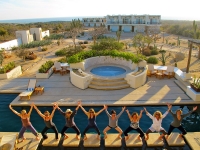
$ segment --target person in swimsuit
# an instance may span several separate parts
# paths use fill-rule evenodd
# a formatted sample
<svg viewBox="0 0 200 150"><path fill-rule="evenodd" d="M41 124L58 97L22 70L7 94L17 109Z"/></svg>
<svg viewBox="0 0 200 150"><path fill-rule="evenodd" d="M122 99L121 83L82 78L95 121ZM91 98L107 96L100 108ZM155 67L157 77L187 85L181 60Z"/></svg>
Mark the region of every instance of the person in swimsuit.
<svg viewBox="0 0 200 150"><path fill-rule="evenodd" d="M129 138L128 133L133 130L135 130L139 133L141 134L138 136L138 140L140 140L144 137L144 133L140 127L139 126L139 120L141 119L142 115L142 114L144 110L142 110L141 109L140 114L139 116L137 112L133 112L131 116L128 109L126 111L130 120L131 123L130 124L128 128L124 131L125 139L126 140L130 139Z"/></svg>
<svg viewBox="0 0 200 150"><path fill-rule="evenodd" d="M94 128L97 132L98 134L97 139L101 140L100 139L100 132L96 123L96 118L102 111L106 109L106 108L105 104L104 106L105 107L98 112L96 114L93 108L90 108L88 112L83 108L81 104L80 105L80 106L84 113L87 115L88 119L88 124L83 133L84 137L83 141L84 140L87 140L86 132L91 128Z"/></svg>
<svg viewBox="0 0 200 150"><path fill-rule="evenodd" d="M173 118L172 124L171 122L169 129L168 128L168 132L166 138L167 140L168 138L168 137L171 133L173 130L173 129L177 128L182 132L179 137L183 138L181 137L186 134L188 133L186 131L181 124L182 121L184 117L188 116L189 115L197 109L197 106L192 108L194 109L189 112L185 114L182 114L182 110L178 109L175 114L172 112L170 108L170 111L169 111Z"/></svg>
<svg viewBox="0 0 200 150"><path fill-rule="evenodd" d="M66 123L61 132L62 136L65 136L64 140L65 139L69 138L68 137L67 133L66 135L65 132L68 128L73 128L76 132L77 133L76 138L79 139L80 139L79 134L80 136L80 131L76 125L74 121L74 117L76 114L80 106L80 102L78 102L78 104L76 108L73 112L69 109L66 110L66 112L64 112L61 110L62 109L58 107L59 112L65 117Z"/></svg>
<svg viewBox="0 0 200 150"><path fill-rule="evenodd" d="M115 110L111 110L111 114L109 114L107 110L107 106L104 107L106 108L105 111L109 119L109 124L103 131L104 135L104 139L108 138L107 137L107 131L108 131L112 128L113 128L119 132L118 138L122 139L121 138L121 135L123 132L119 126L118 125L118 120L120 116L121 116L124 111L126 107L122 107L122 111L117 115L116 116L116 112Z"/></svg>
<svg viewBox="0 0 200 150"><path fill-rule="evenodd" d="M53 106L53 110L51 114L50 115L49 111L45 111L43 115L38 108L36 108L38 107L34 105L34 107L37 112L44 120L45 125L46 125L44 129L43 129L41 133L43 137L44 140L48 138L47 133L46 135L46 131L49 129L52 129L55 133L55 139L58 140L58 131L55 125L52 121L54 114L55 110L57 109L58 105L54 104Z"/></svg>
<svg viewBox="0 0 200 150"><path fill-rule="evenodd" d="M25 109L22 110L21 113L19 113L13 109L11 105L9 105L9 107L12 112L20 117L22 122L22 127L19 133L18 138L19 139L23 139L19 142L23 142L21 141L26 140L26 137L25 139L24 134L27 129L31 131L36 137L36 140L39 140L39 137L37 132L33 126L32 125L30 121L30 117L33 107L34 104L31 104L31 107L28 113L27 113Z"/></svg>
<svg viewBox="0 0 200 150"><path fill-rule="evenodd" d="M163 136L167 134L165 130L161 125L162 123L162 119L166 117L171 108L171 105L167 104L168 106L168 110L162 115L163 114L159 111L154 112L153 116L147 111L145 107L144 108L145 111L147 116L152 119L153 123L150 128L146 131L146 140L150 139L149 138L149 133L157 131L155 132L162 132L162 133L159 138L161 141L163 137Z"/></svg>

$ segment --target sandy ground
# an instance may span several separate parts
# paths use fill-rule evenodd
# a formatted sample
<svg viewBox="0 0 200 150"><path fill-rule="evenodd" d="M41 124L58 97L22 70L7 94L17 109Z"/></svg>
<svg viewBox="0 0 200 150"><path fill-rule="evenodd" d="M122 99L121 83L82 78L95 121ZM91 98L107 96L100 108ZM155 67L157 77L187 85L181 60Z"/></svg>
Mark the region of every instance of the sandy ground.
<svg viewBox="0 0 200 150"><path fill-rule="evenodd" d="M63 57L58 57L54 55L56 51L69 45L73 45L72 40L70 39L63 39L59 47L56 43L58 41L54 40L52 45L48 46L47 45L48 50L44 52L38 50L38 48L32 48L27 50L34 52L38 57L34 60L26 60L25 62L19 58L13 53L12 53L10 58L8 58L4 59L3 65L13 61L17 64L15 65L21 65L23 70L23 75L21 76L22 78L31 77L35 77L35 75L39 68L42 64L49 60L56 61ZM174 56L177 52L181 52L185 54L185 59L177 63L179 68L184 71L186 70L188 56L188 52L189 50L187 47L187 38L183 37L179 37L181 41L181 45L179 47L175 46L170 46L167 44L163 43L163 39L162 38L156 42L157 47L159 48L162 44L163 46L162 50L163 49L167 51L167 53L169 52ZM200 70L200 61L196 57L198 53L198 50L193 50L192 53L191 61L190 66L190 72L194 75L195 75L199 76ZM131 43L134 33L122 33L121 38L121 42ZM176 42L177 40L177 36L171 35L166 34L165 36L169 39L169 42ZM77 38L76 42L81 41L88 40L89 36L86 31L86 35L78 38ZM126 51L134 53L137 51L132 47L127 47L129 48L124 50ZM167 61L166 65L174 65L173 58ZM111 32L110 33L105 35L112 37L116 37L115 33ZM162 65L163 64L159 61L158 65ZM92 42L93 41L89 41L89 46ZM160 53L159 55L156 55L156 57L160 57ZM87 50L88 49L88 45L86 49Z"/></svg>

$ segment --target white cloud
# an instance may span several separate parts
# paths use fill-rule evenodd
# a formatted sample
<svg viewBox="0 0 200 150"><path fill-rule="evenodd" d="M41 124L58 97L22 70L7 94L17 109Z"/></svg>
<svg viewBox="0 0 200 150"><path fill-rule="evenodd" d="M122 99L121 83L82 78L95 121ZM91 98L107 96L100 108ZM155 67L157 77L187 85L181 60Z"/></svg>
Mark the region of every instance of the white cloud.
<svg viewBox="0 0 200 150"><path fill-rule="evenodd" d="M170 0L166 1L154 0L142 0L138 1L130 0L102 0L100 1L90 0L35 0L0 0L0 7L1 5L0 14L0 20L16 19L31 18L44 18L59 17L82 16L102 16L116 14L152 14L161 15L165 20L165 18L193 20L200 20L200 16L196 13L198 10L198 4L199 4L198 0L192 0L192 4L185 0Z"/></svg>

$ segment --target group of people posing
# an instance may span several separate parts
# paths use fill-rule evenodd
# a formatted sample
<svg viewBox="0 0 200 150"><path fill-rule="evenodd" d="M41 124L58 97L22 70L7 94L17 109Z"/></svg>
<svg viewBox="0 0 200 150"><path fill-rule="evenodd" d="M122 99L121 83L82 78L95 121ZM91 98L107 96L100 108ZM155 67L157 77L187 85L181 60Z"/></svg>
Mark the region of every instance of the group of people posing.
<svg viewBox="0 0 200 150"><path fill-rule="evenodd" d="M32 125L30 121L30 117L33 107L37 112L44 120L45 126L41 133L44 140L48 138L47 133L46 133L48 129L53 129L55 133L55 139L59 140L58 139L58 131L55 124L52 121L56 108L64 117L66 122L61 132L61 134L66 140L69 136L65 133L68 128L72 128L75 130L77 139L80 139L80 131L76 125L74 121L74 117L80 107L86 115L88 119L88 124L83 132L84 140L87 140L86 132L91 128L95 129L98 134L96 138L100 140L100 131L96 123L96 118L101 112L105 111L109 119L109 122L107 126L103 131L105 140L107 137L107 131L113 128L119 132L118 136L121 140L121 136L124 132L125 138L125 141L129 139L128 133L133 130L139 133L138 140L145 138L145 140L149 140L149 133L156 132L163 133L158 137L161 141L164 135L166 140L173 130L173 129L178 128L181 132L180 137L186 134L186 130L184 128L181 124L183 118L187 116L197 109L197 106L192 108L194 109L186 114L182 114L182 110L178 109L174 114L171 109L172 105L167 103L168 109L163 115L160 111L155 111L153 115L149 113L145 107L140 113L134 112L130 114L129 110L122 106L122 110L118 115L114 109L109 113L107 109L109 108L105 105L99 112L95 112L93 108L90 108L89 111L86 111L81 104L81 102L78 102L77 106L74 111L67 109L64 113L57 103L54 103L52 112L46 111L42 114L34 103L31 104L31 107L28 113L24 109L20 113L14 110L10 104L9 107L13 112L21 118L22 123L22 127L18 137L21 141L25 140L24 133L27 129L31 131L35 136L37 140L39 140L38 133ZM146 132L146 137L143 131L139 126L139 122L142 116L143 111L145 111L147 116L152 120L152 124L150 128ZM128 116L130 120L130 124L123 133L122 129L118 126L118 120L124 111L126 111ZM162 119L166 117L169 112L173 116L173 120L169 127L168 132L162 127Z"/></svg>

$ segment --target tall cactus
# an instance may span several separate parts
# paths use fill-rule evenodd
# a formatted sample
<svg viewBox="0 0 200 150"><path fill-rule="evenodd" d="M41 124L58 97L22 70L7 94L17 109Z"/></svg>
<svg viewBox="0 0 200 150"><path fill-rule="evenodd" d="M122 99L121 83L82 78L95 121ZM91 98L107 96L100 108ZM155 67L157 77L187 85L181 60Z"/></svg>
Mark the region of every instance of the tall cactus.
<svg viewBox="0 0 200 150"><path fill-rule="evenodd" d="M193 24L193 38L196 39L197 39L197 25L194 19Z"/></svg>
<svg viewBox="0 0 200 150"><path fill-rule="evenodd" d="M177 42L177 46L180 46L180 40L178 35Z"/></svg>

